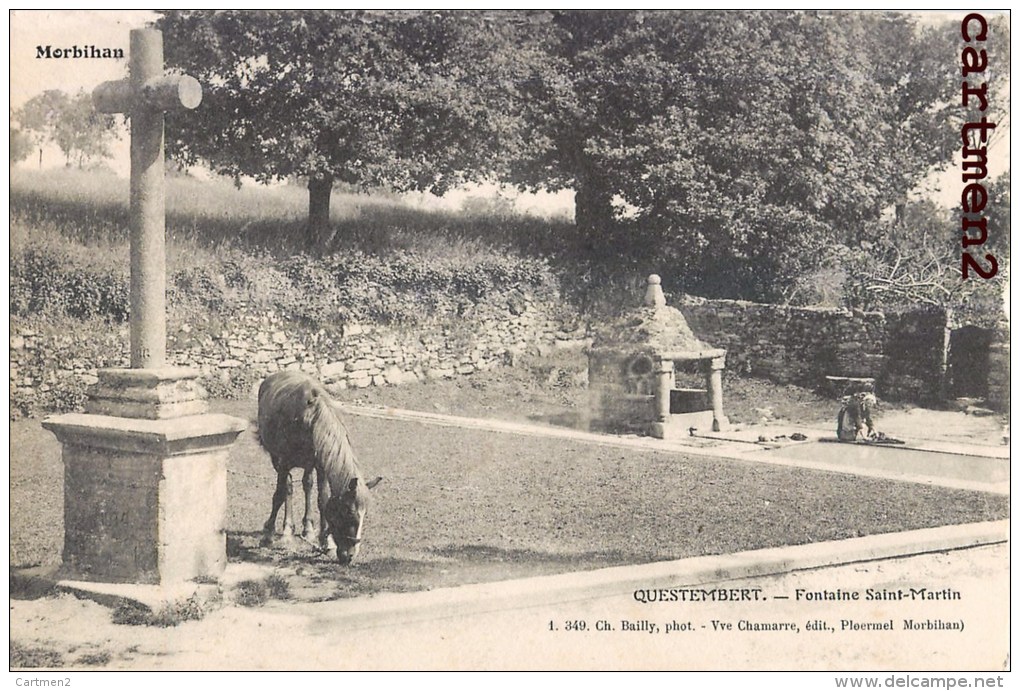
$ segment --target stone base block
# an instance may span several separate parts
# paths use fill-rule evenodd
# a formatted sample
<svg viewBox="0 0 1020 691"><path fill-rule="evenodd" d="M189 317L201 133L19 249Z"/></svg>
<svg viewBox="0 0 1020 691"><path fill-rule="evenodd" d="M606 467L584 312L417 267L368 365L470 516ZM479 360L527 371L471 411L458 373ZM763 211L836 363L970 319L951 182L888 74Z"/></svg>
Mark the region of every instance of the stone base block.
<svg viewBox="0 0 1020 691"><path fill-rule="evenodd" d="M91 414L143 419L165 419L203 414L208 410L204 390L197 381L199 371L175 366L155 369L105 369L98 372L99 382L89 390L89 399L86 404L86 412Z"/></svg>
<svg viewBox="0 0 1020 691"><path fill-rule="evenodd" d="M237 591L238 585L244 581L263 580L274 574L291 575L290 569L267 565L247 563L234 563L228 565L219 577L204 579L200 582L192 581L180 581L163 585L153 584L118 583L70 580L64 577L62 570L49 567L34 567L23 569L12 569L10 575L12 595L35 597L42 597L58 592L68 592L81 599L88 599L110 608L125 606L140 607L156 613L163 608L185 600L195 600L206 612L231 601Z"/></svg>
<svg viewBox="0 0 1020 691"><path fill-rule="evenodd" d="M75 580L164 585L197 578L218 578L226 567L225 537L227 452L230 445L248 423L226 415L196 415L164 420L137 419L87 414L68 414L47 419L42 425L54 433L63 445L65 531L62 578Z"/></svg>

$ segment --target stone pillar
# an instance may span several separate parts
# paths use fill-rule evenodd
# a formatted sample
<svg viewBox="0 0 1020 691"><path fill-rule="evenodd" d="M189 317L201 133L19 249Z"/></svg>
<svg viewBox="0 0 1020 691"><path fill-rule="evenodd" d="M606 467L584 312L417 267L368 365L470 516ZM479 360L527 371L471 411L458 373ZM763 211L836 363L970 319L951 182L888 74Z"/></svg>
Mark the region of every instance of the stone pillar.
<svg viewBox="0 0 1020 691"><path fill-rule="evenodd" d="M729 425L728 418L724 415L722 395L722 372L725 367L725 355L711 359L708 373L707 382L713 415L713 431L717 432L724 431Z"/></svg>
<svg viewBox="0 0 1020 691"><path fill-rule="evenodd" d="M85 413L55 416L42 423L63 443L65 532L62 575L70 579L123 583L165 584L221 575L225 567L226 466L228 448L248 423L233 417L209 414L196 370L166 366L165 313L165 220L163 139L163 111L172 107L196 108L201 100L201 88L192 77L163 74L162 35L154 30L131 31L130 79L102 84L92 94L99 112L124 112L131 118L131 369L101 370L98 383L90 391Z"/></svg>
<svg viewBox="0 0 1020 691"><path fill-rule="evenodd" d="M130 134L131 283L130 290L131 368L159 368L166 364L165 288L166 282L165 254L164 127L164 113L154 106L140 103L131 111ZM141 93L147 81L163 76L162 35L156 31L137 31L131 33L130 50L131 63L130 82L132 93Z"/></svg>
<svg viewBox="0 0 1020 691"><path fill-rule="evenodd" d="M131 164L130 187L130 302L131 368L162 368L166 363L165 278L164 110L193 109L201 104L202 92L199 82L187 75L164 75L162 33L148 28L131 31L129 79L103 83L93 91L93 101L97 111L105 113L124 113L130 117L130 154Z"/></svg>
<svg viewBox="0 0 1020 691"><path fill-rule="evenodd" d="M668 421L670 415L671 401L671 392L674 386L674 366L672 360L658 360L657 363L655 391L655 406L656 416L659 422L664 422Z"/></svg>
<svg viewBox="0 0 1020 691"><path fill-rule="evenodd" d="M664 439L668 437L670 425L671 393L674 387L674 367L673 360L657 359L654 383L654 420L647 428L649 434L655 438Z"/></svg>

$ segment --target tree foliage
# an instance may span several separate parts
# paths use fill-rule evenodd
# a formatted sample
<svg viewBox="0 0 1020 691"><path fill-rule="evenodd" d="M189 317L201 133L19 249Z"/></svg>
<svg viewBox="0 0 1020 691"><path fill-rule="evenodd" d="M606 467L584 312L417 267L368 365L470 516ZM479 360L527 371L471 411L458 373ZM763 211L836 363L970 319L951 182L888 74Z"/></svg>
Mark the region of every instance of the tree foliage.
<svg viewBox="0 0 1020 691"><path fill-rule="evenodd" d="M69 101L56 123L52 136L54 141L65 155L68 165L76 161L78 168L83 168L85 163L95 159L105 159L110 157L110 143L118 137L114 116L97 112L88 93L81 91Z"/></svg>
<svg viewBox="0 0 1020 691"><path fill-rule="evenodd" d="M463 12L266 11L254 12L168 11L156 24L164 32L168 63L200 79L206 95L200 112L174 115L167 137L170 153L188 162L205 161L223 175L250 176L264 182L297 176L307 179L310 195L310 243L321 243L328 218L329 195L335 181L361 187L385 186L398 191L425 190L440 194L461 183L494 175L502 154L525 146L526 136L521 120L511 115L526 96L531 59L544 59L513 40L513 24L491 20L491 15Z"/></svg>
<svg viewBox="0 0 1020 691"><path fill-rule="evenodd" d="M764 11L623 11L395 11L165 12L160 20L170 64L198 77L207 92L201 112L172 115L169 149L184 162L205 161L220 173L267 180L301 177L309 181L310 241L321 244L328 221L329 193L335 183L442 192L466 181L491 178L533 190L573 189L584 253L594 264L662 274L671 287L713 296L786 301L797 282L834 246L859 248L878 229L883 211L906 200L909 192L932 171L949 163L960 142L959 26L922 26L910 15L880 12Z"/></svg>
<svg viewBox="0 0 1020 691"><path fill-rule="evenodd" d="M9 149L10 165L12 165L26 159L33 153L34 145L29 135L12 125L10 128L10 144Z"/></svg>
<svg viewBox="0 0 1020 691"><path fill-rule="evenodd" d="M883 209L900 200L931 170L948 162L958 144L948 112L959 108L958 43L949 42L942 30L920 28L908 16L879 13L769 12L705 12L568 12L557 15L558 48L571 73L566 109L557 104L542 114L550 146L517 168L525 184L541 183L543 171L554 170L556 184L577 189L577 221L586 226L593 246L614 262L629 255L636 264L655 267L674 284L703 294L771 300L782 299L794 279L818 260L816 249L855 239L868 224L876 223Z"/></svg>
<svg viewBox="0 0 1020 691"><path fill-rule="evenodd" d="M46 142L51 140L61 114L65 111L69 99L65 92L58 90L47 90L35 96L28 101L15 113L15 117L20 124L22 129L31 137L35 146L39 152L39 167L43 162L43 148Z"/></svg>
<svg viewBox="0 0 1020 691"><path fill-rule="evenodd" d="M26 132L30 133L35 145L39 150L39 162L42 166L42 148L48 141L56 144L64 155L68 166L74 161L80 169L86 162L97 158L102 159L110 157L110 142L118 136L113 116L99 113L95 110L90 95L81 90L73 98L59 90L47 90L29 100L16 114L16 118Z"/></svg>
<svg viewBox="0 0 1020 691"><path fill-rule="evenodd" d="M1002 314L1004 286L1008 285L1008 270L1010 246L1010 176L1007 172L988 186L988 205L984 211L988 224L988 240L983 245L963 248L960 241L961 207L948 211L929 201L914 202L906 205L901 218L886 220L876 226L871 234L854 247L838 246L834 251L846 275L844 284L846 306L862 309L881 309L894 305L925 304L949 309L964 319L993 320ZM961 257L964 251L980 258L989 251L998 259L1002 275L993 280L974 278L963 280L961 274Z"/></svg>

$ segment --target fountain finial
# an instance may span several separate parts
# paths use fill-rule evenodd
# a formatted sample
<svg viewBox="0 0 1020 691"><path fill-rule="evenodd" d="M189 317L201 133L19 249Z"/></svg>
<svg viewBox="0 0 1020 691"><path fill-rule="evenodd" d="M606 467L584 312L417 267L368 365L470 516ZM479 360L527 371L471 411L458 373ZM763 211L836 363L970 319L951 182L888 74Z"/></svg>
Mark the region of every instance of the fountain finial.
<svg viewBox="0 0 1020 691"><path fill-rule="evenodd" d="M661 286L661 277L655 273L648 276L647 289L644 298L644 306L657 309L666 306L666 301Z"/></svg>

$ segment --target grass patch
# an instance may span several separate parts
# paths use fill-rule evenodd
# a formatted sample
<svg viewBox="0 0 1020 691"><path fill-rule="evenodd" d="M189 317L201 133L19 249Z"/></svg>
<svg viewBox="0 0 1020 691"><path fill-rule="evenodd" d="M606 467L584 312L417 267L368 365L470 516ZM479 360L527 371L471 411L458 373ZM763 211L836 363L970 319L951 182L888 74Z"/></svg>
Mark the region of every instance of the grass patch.
<svg viewBox="0 0 1020 691"><path fill-rule="evenodd" d="M558 280L542 253L534 251L538 237L556 238L563 229L541 219L501 215L490 217L431 212L394 201L337 193L334 199L336 242L309 253L303 243L304 191L286 187L237 190L221 180L204 182L176 178L168 182L167 251L167 289L171 320L196 322L215 314L228 319L246 307L274 312L288 320L320 329L355 320L397 326L413 326L436 320L457 322L467 308L489 297L508 299L523 292L551 299L558 294ZM10 291L11 314L17 317L66 315L81 320L96 317L119 323L126 320L128 308L127 194L110 191L127 183L113 177L98 185L95 176L66 171L43 177L20 170L12 181Z"/></svg>
<svg viewBox="0 0 1020 691"><path fill-rule="evenodd" d="M29 646L11 639L10 644L10 668L51 668L62 667L66 664L61 654L54 650L38 646Z"/></svg>
<svg viewBox="0 0 1020 691"><path fill-rule="evenodd" d="M374 493L359 562L353 568L340 567L333 560L288 550L261 550L258 545L261 523L269 510L274 478L270 463L252 439L240 439L233 451L227 524L237 546L234 560L302 567L303 573L288 578L301 601L354 597L379 592L402 592L851 538L916 529L998 519L1009 516L1009 497L778 465L731 461L682 454L592 445L570 440L537 438L348 415L345 420L364 472L388 478ZM400 407L432 410L432 401L456 401L435 396L436 386L394 387L386 392L403 398ZM447 383L468 395L470 401L496 403L501 410L517 405L522 413L536 405L525 400L529 390L512 385L507 393L514 401L469 397L480 390L463 381ZM217 409L238 416L248 408L242 404L222 404ZM493 378L510 377L510 371L492 372Z"/></svg>
<svg viewBox="0 0 1020 691"><path fill-rule="evenodd" d="M235 587L233 599L236 604L247 607L257 607L265 605L271 599L290 600L291 592L289 584L280 574L272 574L261 580L250 579L239 582Z"/></svg>
<svg viewBox="0 0 1020 691"><path fill-rule="evenodd" d="M552 220L514 213L500 207L485 208L476 204L453 211L425 208L413 199L381 193L361 194L336 188L331 197L331 224L336 232L330 245L320 248L323 253L356 250L379 257L393 251L411 251L435 258L452 257L468 261L482 253L511 251L530 256L559 256L574 241L574 224L566 219ZM186 261L196 248L215 253L227 248L267 251L282 257L305 251L303 238L308 206L308 190L298 186L249 184L238 188L225 179L204 180L176 176L167 180L167 240L172 259ZM33 227L51 227L82 245L126 245L128 224L128 180L109 175L71 170L36 171L17 169L11 176L11 215Z"/></svg>
<svg viewBox="0 0 1020 691"><path fill-rule="evenodd" d="M269 590L266 584L263 580L245 580L240 582L235 586L233 598L236 604L247 607L256 607L263 606L269 599Z"/></svg>
<svg viewBox="0 0 1020 691"><path fill-rule="evenodd" d="M282 600L290 599L291 595L290 585L287 580L278 574L272 574L265 579L265 581L268 591L271 598Z"/></svg>
<svg viewBox="0 0 1020 691"><path fill-rule="evenodd" d="M137 626L148 626L164 628L175 627L186 621L195 621L200 620L206 615L206 610L202 603L195 597L177 599L163 604L158 610L154 611L141 606L129 604L123 605L115 610L112 617L113 622L117 624Z"/></svg>
<svg viewBox="0 0 1020 691"><path fill-rule="evenodd" d="M112 657L110 653L105 651L94 653L88 653L81 656L75 660L74 664L84 666L105 666L111 661Z"/></svg>

